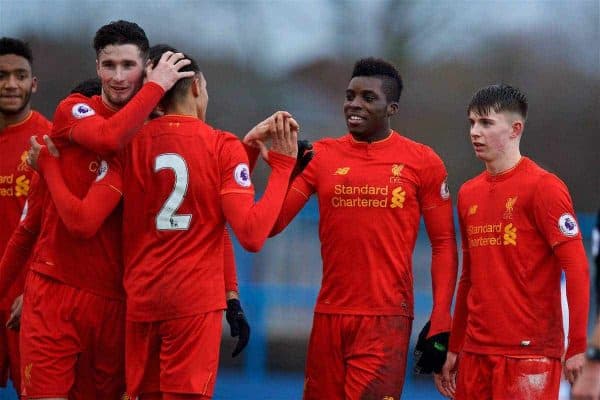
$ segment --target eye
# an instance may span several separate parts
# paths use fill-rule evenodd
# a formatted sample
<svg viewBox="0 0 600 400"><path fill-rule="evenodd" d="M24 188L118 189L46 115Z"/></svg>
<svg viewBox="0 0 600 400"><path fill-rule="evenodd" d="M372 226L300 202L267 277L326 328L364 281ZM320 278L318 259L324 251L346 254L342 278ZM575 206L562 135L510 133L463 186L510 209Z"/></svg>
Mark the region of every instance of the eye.
<svg viewBox="0 0 600 400"><path fill-rule="evenodd" d="M371 94L366 94L364 97L365 101L369 102L370 103L376 100L376 96L375 96Z"/></svg>
<svg viewBox="0 0 600 400"><path fill-rule="evenodd" d="M346 101L352 101L355 97L354 93L350 92L346 92L346 96L345 97Z"/></svg>

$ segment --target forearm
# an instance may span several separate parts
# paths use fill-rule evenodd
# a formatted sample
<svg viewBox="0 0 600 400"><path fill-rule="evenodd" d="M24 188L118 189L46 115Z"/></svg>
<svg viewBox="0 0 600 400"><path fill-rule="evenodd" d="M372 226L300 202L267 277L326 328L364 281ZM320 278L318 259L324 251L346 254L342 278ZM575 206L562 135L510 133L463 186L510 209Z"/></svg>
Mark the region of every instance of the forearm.
<svg viewBox="0 0 600 400"><path fill-rule="evenodd" d="M554 253L565 272L566 278L566 284L567 300L569 308L569 322L568 345L567 352L564 359L569 359L572 355L584 352L586 348L586 342L587 320L589 308L589 274L585 252L581 240L573 240L557 245L554 249Z"/></svg>
<svg viewBox="0 0 600 400"><path fill-rule="evenodd" d="M299 212L309 199L305 194L294 187L290 186L286 195L282 208L276 221L268 237L272 237L283 231Z"/></svg>
<svg viewBox="0 0 600 400"><path fill-rule="evenodd" d="M236 293L239 291L238 286L236 266L233 245L229 233L226 227L224 230L224 272L225 288L227 293L233 292Z"/></svg>
<svg viewBox="0 0 600 400"><path fill-rule="evenodd" d="M457 292L449 344L449 350L455 353L459 353L461 351L464 341L466 329L468 313L467 301L471 285L469 273L470 263L468 252L463 251L463 266Z"/></svg>
<svg viewBox="0 0 600 400"><path fill-rule="evenodd" d="M451 311L452 299L455 291L458 267L458 260L456 246L456 241L451 203L443 205L429 210L425 210L423 214L426 228L431 242L432 254L431 269L433 300L433 307L431 317L431 328L429 332L429 337L442 332L448 332L451 327Z"/></svg>
<svg viewBox="0 0 600 400"><path fill-rule="evenodd" d="M91 121L82 120L74 126L71 132L71 139L82 146L100 154L110 154L121 150L133 137L142 126L149 115L157 105L164 93L162 87L157 84L152 82L147 82L140 90L124 107L108 119L103 120L100 124L91 126Z"/></svg>
<svg viewBox="0 0 600 400"><path fill-rule="evenodd" d="M269 157L272 169L264 195L258 202L248 201L244 204L239 202L239 197L236 193L225 194L223 198L224 202L224 211L226 218L243 247L250 251L256 252L260 250L267 238L280 212L287 190L290 175L295 163L295 158L289 157L271 152Z"/></svg>
<svg viewBox="0 0 600 400"><path fill-rule="evenodd" d="M57 211L62 221L70 232L74 235L86 238L92 237L119 202L121 195L118 191L107 186L99 185L93 187L83 200L72 194L68 188L61 173L59 162L46 151L41 151L39 159L40 171L43 176Z"/></svg>
<svg viewBox="0 0 600 400"><path fill-rule="evenodd" d="M0 262L0 296L4 297L11 286L23 278L26 273L26 266L28 259L31 254L38 235L26 229L23 224L19 224L13 233L7 245L3 256Z"/></svg>

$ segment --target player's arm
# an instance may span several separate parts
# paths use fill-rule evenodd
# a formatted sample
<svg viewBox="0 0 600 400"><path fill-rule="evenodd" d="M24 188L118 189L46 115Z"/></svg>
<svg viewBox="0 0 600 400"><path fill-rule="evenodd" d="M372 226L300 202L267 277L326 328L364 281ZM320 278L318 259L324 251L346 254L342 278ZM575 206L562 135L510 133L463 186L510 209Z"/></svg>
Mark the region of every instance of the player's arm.
<svg viewBox="0 0 600 400"><path fill-rule="evenodd" d="M16 283L24 281L27 271L25 267L32 252L38 236L41 224L42 214L45 196L45 185L36 172L32 176L31 188L26 201L20 223L15 229L8 242L4 253L0 262L0 296L4 296L10 287Z"/></svg>
<svg viewBox="0 0 600 400"><path fill-rule="evenodd" d="M49 138L45 136L47 146L40 146L32 136L30 154L32 166L38 167L40 173L44 178L46 185L61 219L71 234L85 238L90 238L95 234L120 201L122 194L120 189L122 186L117 159L114 157L106 164L108 171L98 177L97 181L93 183L85 197L81 199L71 193L64 180L58 158L58 152ZM55 155L50 155L50 148Z"/></svg>
<svg viewBox="0 0 600 400"><path fill-rule="evenodd" d="M581 234L576 220L571 198L565 184L554 175L548 174L539 180L533 201L533 213L537 227L553 251L555 257L565 273L567 298L569 309L569 323L568 344L565 356L564 374L568 381L572 384L583 367L586 344L587 318L589 309L589 273L586 254L583 245Z"/></svg>
<svg viewBox="0 0 600 400"><path fill-rule="evenodd" d="M289 121L280 118L285 121L281 124L275 124L271 134L271 148L268 153L266 161L272 169L263 197L255 204L252 192L231 190L222 193L223 210L226 218L243 247L250 251L259 251L268 236L281 210L286 195L290 177L296 161L298 147L297 142L297 130ZM246 155L242 154L243 164L247 163ZM228 172L226 176L232 176ZM238 142L237 146L242 147Z"/></svg>
<svg viewBox="0 0 600 400"><path fill-rule="evenodd" d="M179 70L190 63L181 53L170 52L165 52L155 67L148 66L146 71L147 81L136 95L120 110L111 117L106 119L87 111L78 115L80 119L72 125L69 134L71 140L99 154L109 154L119 151L128 143L142 126L147 117L158 104L164 93L172 87L179 79L193 76L193 71L179 72ZM77 103L72 108L73 115L77 115Z"/></svg>
<svg viewBox="0 0 600 400"><path fill-rule="evenodd" d="M452 206L450 200L438 206L430 209L423 210L424 223L431 243L431 269L433 300L433 307L431 315L431 326L428 337L434 336L440 333L450 331L451 323L451 308L456 282L458 270L458 263Z"/></svg>

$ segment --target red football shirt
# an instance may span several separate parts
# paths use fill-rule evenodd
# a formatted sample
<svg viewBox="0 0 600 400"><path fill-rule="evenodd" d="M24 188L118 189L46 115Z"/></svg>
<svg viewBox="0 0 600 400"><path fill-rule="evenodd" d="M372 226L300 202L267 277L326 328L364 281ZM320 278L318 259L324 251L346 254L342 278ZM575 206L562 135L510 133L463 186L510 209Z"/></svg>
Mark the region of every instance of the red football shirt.
<svg viewBox="0 0 600 400"><path fill-rule="evenodd" d="M556 246L569 241L581 241L581 234L578 228L568 190L560 179L541 168L524 156L516 167L502 174L494 175L485 172L467 182L461 187L458 197L458 210L463 242L464 265L460 283L450 349L456 351L462 350L484 354L527 355L536 354L559 358L563 355L564 341L560 293L561 269L553 250ZM569 303L573 315L570 338L573 343L585 347L585 336L587 308L579 309L583 302L570 298ZM567 280L584 278L578 291L586 294L589 287L585 283L587 266L585 262L573 276L567 275Z"/></svg>
<svg viewBox="0 0 600 400"><path fill-rule="evenodd" d="M3 226L0 230L0 255L4 253L5 248L14 229L18 224L31 185L32 171L26 162L27 152L30 146L29 142L30 136L37 135L40 141L44 134L49 134L53 125L43 116L35 111L31 111L24 121L6 127L0 131L0 147L2 151L2 157L0 157L0 216ZM11 300L23 292L22 283L13 285L5 297L6 301L0 303L1 309L9 309L12 302Z"/></svg>
<svg viewBox="0 0 600 400"><path fill-rule="evenodd" d="M236 194L234 208L246 209L254 203L254 190L250 180L247 155L239 139L231 134L215 130L195 117L174 115L169 115L150 121L134 139L127 151L123 167L124 203L123 228L125 270L124 284L127 295L127 319L134 321L151 321L171 319L225 308L224 257L224 232L226 216L230 215L225 198ZM282 164L283 168L273 169L270 180L274 175L280 189L274 197L268 196L269 186L263 197L262 207L255 207L255 213L243 214L249 223L239 230L239 219L229 222L242 243L257 232L256 224L261 224L263 242L273 225L284 198L290 173L295 162L294 158L269 154L273 162ZM266 219L263 211L268 211L272 217Z"/></svg>
<svg viewBox="0 0 600 400"><path fill-rule="evenodd" d="M450 329L450 307L456 274L456 247L453 227L451 202L446 183L447 173L441 160L431 148L393 132L385 139L374 143L358 142L349 134L337 139L323 139L314 143L314 157L303 172L293 183L292 191L300 192L306 199L313 193L317 193L320 213L319 233L323 263L322 285L317 301L316 312L367 315L400 315L413 317L413 287L412 256L419 228L420 216L430 210L439 209L443 211L438 221L428 222L429 233L441 229L445 236L437 257L444 262L436 262L445 272L445 287L438 282L438 289L445 293L436 298L445 305L435 320L436 332Z"/></svg>
<svg viewBox="0 0 600 400"><path fill-rule="evenodd" d="M53 202L47 200L43 216L41 229L31 267L35 271L47 275L64 283L105 297L121 299L125 296L122 287L121 222L121 213L119 208L109 216L95 235L87 240L70 234L60 217ZM59 150L61 167L68 188L76 197L83 198L94 181L113 187L119 187L120 183L110 181L117 174L107 174L108 163L96 153L81 146L71 140L73 132L80 128L78 124L97 125L106 123L116 112L105 105L99 95L90 98L77 94L68 97L58 105L54 118L54 124L51 136ZM93 136L95 131L91 128L88 135ZM145 117L136 116L141 120Z"/></svg>

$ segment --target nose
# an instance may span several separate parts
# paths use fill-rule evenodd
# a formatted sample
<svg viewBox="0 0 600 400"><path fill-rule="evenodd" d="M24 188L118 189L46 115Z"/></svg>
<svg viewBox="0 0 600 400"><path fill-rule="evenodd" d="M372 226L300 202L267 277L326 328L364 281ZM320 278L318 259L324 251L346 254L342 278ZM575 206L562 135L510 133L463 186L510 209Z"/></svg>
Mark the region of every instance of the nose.
<svg viewBox="0 0 600 400"><path fill-rule="evenodd" d="M117 66L115 70L115 72L114 79L118 81L123 81L125 78L125 73L124 69L120 66Z"/></svg>
<svg viewBox="0 0 600 400"><path fill-rule="evenodd" d="M8 74L8 78L6 81L5 87L10 88L18 88L18 80L15 74Z"/></svg>
<svg viewBox="0 0 600 400"><path fill-rule="evenodd" d="M472 138L476 138L481 136L479 131L477 128L476 124L473 124L470 128L470 137Z"/></svg>

